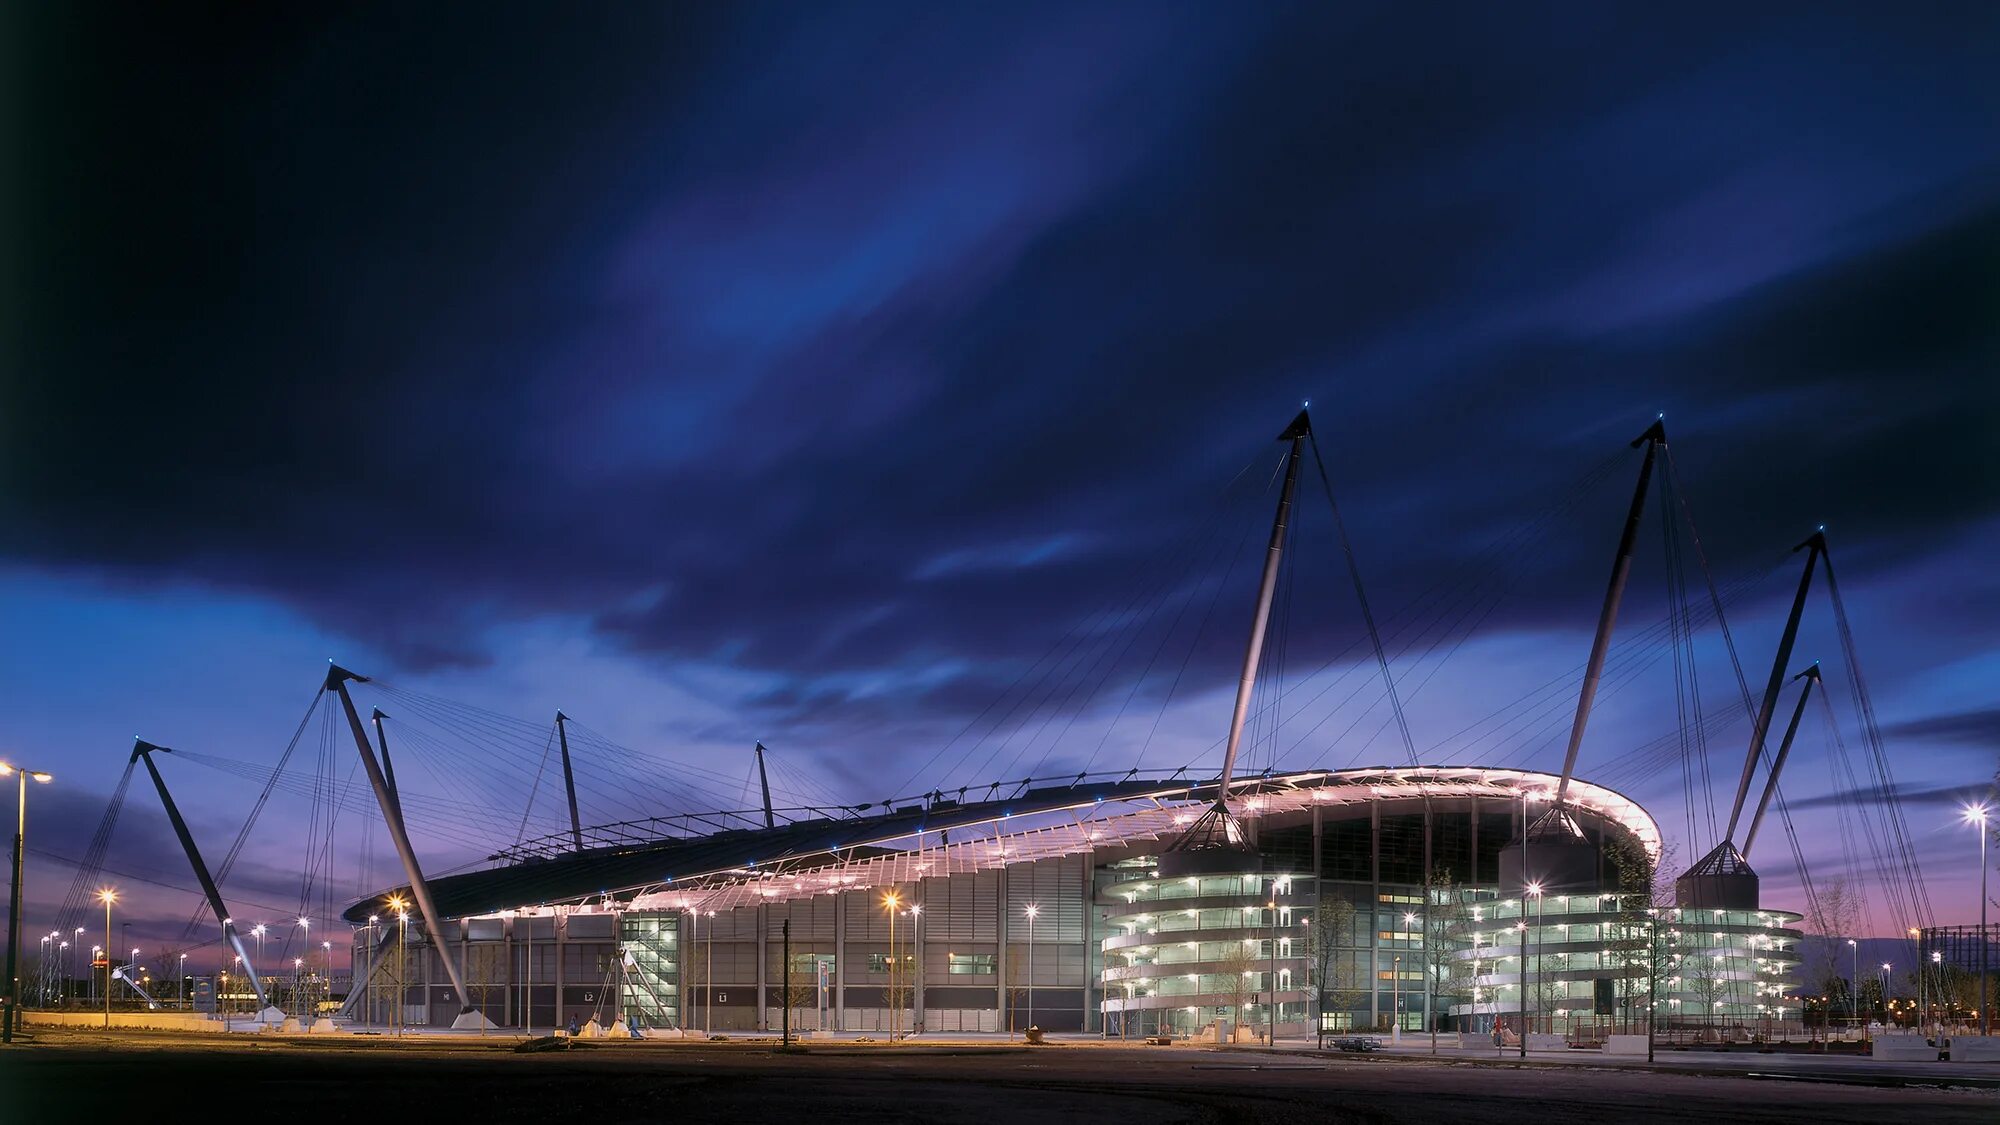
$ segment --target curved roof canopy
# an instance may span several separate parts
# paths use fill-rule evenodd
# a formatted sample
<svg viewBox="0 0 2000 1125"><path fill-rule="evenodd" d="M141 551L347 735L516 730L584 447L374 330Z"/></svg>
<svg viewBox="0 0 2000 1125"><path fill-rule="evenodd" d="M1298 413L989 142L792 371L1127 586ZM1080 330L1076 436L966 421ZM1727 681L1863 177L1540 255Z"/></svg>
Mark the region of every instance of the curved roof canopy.
<svg viewBox="0 0 2000 1125"><path fill-rule="evenodd" d="M875 887L1135 844L1167 841L1216 800L1216 780L1126 780L1032 788L1005 799L965 803L941 800L865 818L809 820L768 828L722 830L709 835L604 847L429 880L430 890L442 915L456 917L614 902L627 909L714 910ZM1228 801L1233 814L1251 818L1320 806L1356 805L1382 799L1460 798L1553 799L1557 776L1534 771L1477 767L1378 767L1272 775L1237 782ZM1627 830L1657 859L1662 839L1654 820L1637 803L1610 789L1572 779L1568 803ZM402 887L359 901L342 914L357 926L380 912L388 895L410 893Z"/></svg>

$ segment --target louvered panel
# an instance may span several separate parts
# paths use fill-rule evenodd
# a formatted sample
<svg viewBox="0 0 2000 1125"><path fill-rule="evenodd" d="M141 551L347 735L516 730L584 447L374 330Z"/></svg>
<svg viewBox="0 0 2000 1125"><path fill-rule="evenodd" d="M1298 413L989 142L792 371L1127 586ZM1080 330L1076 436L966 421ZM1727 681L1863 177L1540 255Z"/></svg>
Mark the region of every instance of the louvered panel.
<svg viewBox="0 0 2000 1125"><path fill-rule="evenodd" d="M1008 869L1008 936L1011 941L1024 941L1028 934L1026 908L1032 904L1039 910L1033 930L1036 941L1083 941L1087 903L1084 884L1085 858L1081 856L1047 860Z"/></svg>

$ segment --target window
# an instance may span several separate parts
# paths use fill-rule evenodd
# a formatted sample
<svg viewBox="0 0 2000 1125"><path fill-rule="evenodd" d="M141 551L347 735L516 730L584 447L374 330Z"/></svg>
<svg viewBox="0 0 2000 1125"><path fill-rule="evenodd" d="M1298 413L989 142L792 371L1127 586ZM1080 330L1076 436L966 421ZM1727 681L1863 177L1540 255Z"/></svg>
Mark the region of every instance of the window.
<svg viewBox="0 0 2000 1125"><path fill-rule="evenodd" d="M868 971L872 973L886 973L890 971L891 958L889 954L883 953L873 953L868 955ZM914 959L908 953L898 953L894 959L899 962L907 969Z"/></svg>
<svg viewBox="0 0 2000 1125"><path fill-rule="evenodd" d="M994 975L997 970L997 953L980 953L968 954L950 953L948 957L948 973L954 975Z"/></svg>

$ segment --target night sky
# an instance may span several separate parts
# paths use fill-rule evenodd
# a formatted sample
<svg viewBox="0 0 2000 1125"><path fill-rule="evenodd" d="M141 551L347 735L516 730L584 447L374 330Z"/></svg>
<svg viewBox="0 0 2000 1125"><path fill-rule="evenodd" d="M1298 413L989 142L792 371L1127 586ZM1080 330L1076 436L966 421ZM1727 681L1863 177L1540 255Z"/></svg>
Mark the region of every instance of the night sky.
<svg viewBox="0 0 2000 1125"><path fill-rule="evenodd" d="M1750 689L1761 690L1798 564L1787 550L1823 523L1939 922L1976 919L1976 839L1954 810L1992 788L2000 735L2000 330L2000 13L1990 6L1614 8L1148 5L601 5L576 10L14 5L0 465L0 749L59 778L30 795L29 937L47 930L136 735L268 769L291 737L328 661L543 728L558 707L671 775L685 763L732 805L761 738L795 791L856 803L1005 777L1219 761L1284 425L1306 399L1424 762L1555 767L1638 458L1625 444L1664 412L1678 486L1722 590ZM1635 671L1601 702L1579 770L1648 804L1686 864L1715 842L1708 811L1733 793L1748 728L1720 636L1704 624L1692 641L1713 779L1691 799L1683 774L1659 496L1653 498L1618 634ZM1255 767L1404 763L1318 480L1310 471L1280 616L1285 653L1245 757ZM155 800L137 782L107 861L144 946L176 941L194 900ZM228 887L241 921L297 911L312 803L290 791L273 799ZM1808 862L1841 869L1840 778L1815 709L1784 785ZM258 791L254 779L163 762L205 848L225 851ZM1863 760L1851 681L1822 584L1792 664L1823 660L1847 750ZM494 827L459 845L419 838L435 871L514 839L528 789L491 777ZM380 833L366 874L353 818L336 844L335 899L391 882ZM1801 906L1793 861L1774 834L1756 850L1769 905ZM1423 599L1479 582L1449 626L1421 632ZM1556 682L1561 700L1532 722L1504 709ZM317 718L292 769L314 778ZM585 821L632 815L586 795ZM449 790L409 765L412 791ZM556 824L546 786L531 820Z"/></svg>

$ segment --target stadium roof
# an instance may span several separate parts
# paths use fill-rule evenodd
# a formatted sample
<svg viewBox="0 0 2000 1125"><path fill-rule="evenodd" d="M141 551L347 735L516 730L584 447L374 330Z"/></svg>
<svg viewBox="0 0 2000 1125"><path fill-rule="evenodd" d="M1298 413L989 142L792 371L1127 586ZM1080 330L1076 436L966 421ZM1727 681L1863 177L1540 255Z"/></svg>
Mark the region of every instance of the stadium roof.
<svg viewBox="0 0 2000 1125"><path fill-rule="evenodd" d="M806 820L769 828L729 829L702 836L607 846L427 880L441 914L456 917L615 901L627 908L715 910L874 887L1170 838L1216 798L1216 781L1182 779L1087 782L1027 789L1008 798L964 803L940 799L867 817ZM1547 801L1555 791L1556 776L1535 771L1478 767L1373 767L1273 775L1236 781L1228 803L1235 814L1251 818L1312 807L1360 804L1383 798L1459 798L1477 796L1518 801L1524 791ZM1569 803L1626 829L1656 858L1662 842L1656 823L1637 803L1608 788L1572 780ZM382 912L387 895L410 893L407 885L356 902L342 916L354 925Z"/></svg>

